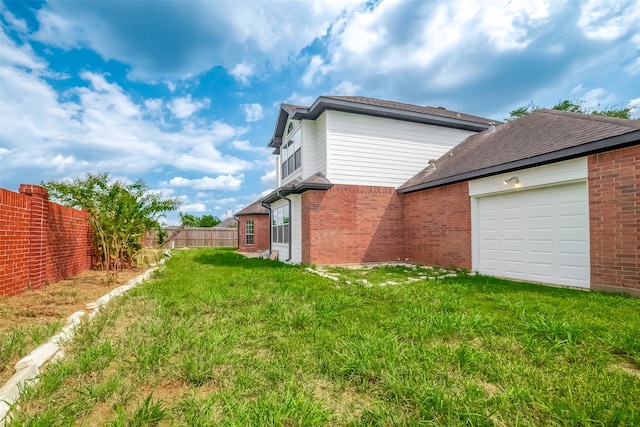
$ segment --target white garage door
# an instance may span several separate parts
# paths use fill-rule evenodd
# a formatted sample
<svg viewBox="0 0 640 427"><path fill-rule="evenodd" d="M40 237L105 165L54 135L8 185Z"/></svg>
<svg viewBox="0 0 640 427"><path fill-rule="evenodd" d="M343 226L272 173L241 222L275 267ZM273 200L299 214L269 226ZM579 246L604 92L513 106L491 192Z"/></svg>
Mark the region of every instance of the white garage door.
<svg viewBox="0 0 640 427"><path fill-rule="evenodd" d="M590 277L588 197L587 183L582 182L481 197L478 200L478 243L476 269L483 274L545 283L589 288Z"/></svg>

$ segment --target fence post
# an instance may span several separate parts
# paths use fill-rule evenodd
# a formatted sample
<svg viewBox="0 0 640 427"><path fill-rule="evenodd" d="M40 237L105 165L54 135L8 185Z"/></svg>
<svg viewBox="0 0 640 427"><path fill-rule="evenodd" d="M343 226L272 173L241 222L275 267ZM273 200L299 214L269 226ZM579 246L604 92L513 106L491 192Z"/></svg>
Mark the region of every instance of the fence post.
<svg viewBox="0 0 640 427"><path fill-rule="evenodd" d="M29 255L29 286L34 289L38 289L46 285L47 265L47 228L48 206L48 191L44 188L40 186L31 184L21 184L19 188L19 192L31 197L30 223L29 226L30 244Z"/></svg>

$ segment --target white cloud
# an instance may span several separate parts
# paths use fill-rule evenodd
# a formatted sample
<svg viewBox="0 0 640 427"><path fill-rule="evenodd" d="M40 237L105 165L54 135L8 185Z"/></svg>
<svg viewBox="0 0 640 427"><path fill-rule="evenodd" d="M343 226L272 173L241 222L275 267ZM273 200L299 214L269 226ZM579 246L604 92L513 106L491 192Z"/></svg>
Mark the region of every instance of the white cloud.
<svg viewBox="0 0 640 427"><path fill-rule="evenodd" d="M324 75L329 71L329 67L325 65L324 61L320 55L314 55L311 59L307 68L301 79L302 83L306 86L310 86L313 82L314 78L317 74Z"/></svg>
<svg viewBox="0 0 640 427"><path fill-rule="evenodd" d="M30 45L25 44L18 46L8 37L2 27L2 22L0 19L0 46L2 46L1 54L2 66L8 66L23 67L28 69L41 71L48 65L45 61L35 55Z"/></svg>
<svg viewBox="0 0 640 427"><path fill-rule="evenodd" d="M342 81L333 89L332 93L335 93L336 95L349 96L355 95L362 90L360 85L347 81Z"/></svg>
<svg viewBox="0 0 640 427"><path fill-rule="evenodd" d="M315 101L316 97L309 95L302 95L297 92L294 92L285 102L290 104L302 106L309 106Z"/></svg>
<svg viewBox="0 0 640 427"><path fill-rule="evenodd" d="M161 110L163 104L163 100L161 99L148 99L144 101L144 103L148 110L151 111L155 112Z"/></svg>
<svg viewBox="0 0 640 427"><path fill-rule="evenodd" d="M228 155L224 155L220 152L210 143L202 142L193 147L189 152L178 155L173 164L180 169L207 172L215 171L222 173L234 173L248 168L252 165L246 161L236 157Z"/></svg>
<svg viewBox="0 0 640 427"><path fill-rule="evenodd" d="M40 26L35 37L39 40L66 49L86 47L96 50L102 57L132 64L131 78L142 80L180 79L190 75L197 75L218 65L232 70L232 76L245 83L253 73L245 58L257 58L261 65L268 64L278 68L315 40L324 36L335 21L361 4L364 0L335 1L315 0L306 2L257 2L251 1L215 2L80 2L50 1L38 9L37 16ZM154 19L130 18L150 16ZM160 31L164 28L171 28L173 31Z"/></svg>
<svg viewBox="0 0 640 427"><path fill-rule="evenodd" d="M462 0L427 2L409 2L393 0L382 0L371 7L363 7L350 14L345 14L343 19L333 26L328 42L329 55L324 64L330 71L334 81L354 81L356 76L359 85L376 93L394 94L389 99L403 99L420 102L427 96L432 98L455 89L462 95L461 87L489 77L500 65L491 61L499 55L519 55L550 31L545 26L550 20L553 10L562 8L563 4L556 4L543 0L528 1L524 0L481 1L473 0ZM562 46L556 45L550 49L555 56L562 52Z"/></svg>
<svg viewBox="0 0 640 427"><path fill-rule="evenodd" d="M247 122L254 122L260 120L264 117L264 113L263 108L260 104L256 103L250 104L244 104L243 106L245 117Z"/></svg>
<svg viewBox="0 0 640 427"><path fill-rule="evenodd" d="M606 40L613 40L621 37L631 31L637 32L639 28L640 16L640 3L634 0L628 1L594 0L590 0L580 3L581 11L578 26L586 36L593 39Z"/></svg>
<svg viewBox="0 0 640 427"><path fill-rule="evenodd" d="M67 17L62 14L54 12L46 7L38 8L37 17L40 27L33 37L37 41L49 44L53 44L64 49L68 50L79 47L83 44L87 42L87 32L91 33L92 22L87 25L80 20L76 21L72 16Z"/></svg>
<svg viewBox="0 0 640 427"><path fill-rule="evenodd" d="M254 74L254 70L251 66L244 63L240 63L235 65L235 67L229 72L235 79L244 84L249 84L249 78Z"/></svg>
<svg viewBox="0 0 640 427"><path fill-rule="evenodd" d="M180 205L178 209L181 212L205 212L206 208L205 204L199 203L192 203L194 204L190 204Z"/></svg>
<svg viewBox="0 0 640 427"><path fill-rule="evenodd" d="M260 179L261 184L273 187L275 187L277 178L276 171L277 170L273 169L264 174Z"/></svg>
<svg viewBox="0 0 640 427"><path fill-rule="evenodd" d="M624 68L624 71L628 73L633 76L640 75L640 57L635 59L632 63Z"/></svg>
<svg viewBox="0 0 640 427"><path fill-rule="evenodd" d="M187 118L199 110L209 106L210 100L206 98L202 100L198 101L193 101L190 94L184 97L175 98L169 102L167 106L173 113L177 118L182 119Z"/></svg>
<svg viewBox="0 0 640 427"><path fill-rule="evenodd" d="M627 107L631 108L630 109L630 114L631 118L636 119L640 119L640 97L629 100Z"/></svg>
<svg viewBox="0 0 640 427"><path fill-rule="evenodd" d="M260 197L264 197L273 192L275 188L270 188L260 193Z"/></svg>
<svg viewBox="0 0 640 427"><path fill-rule="evenodd" d="M583 107L588 111L596 109L601 109L609 107L613 104L616 100L615 96L606 90L602 88L596 88L586 92L580 99L584 102Z"/></svg>
<svg viewBox="0 0 640 427"><path fill-rule="evenodd" d="M84 80L63 92L58 92L47 82L50 72L45 65L26 44L18 46L1 31L2 59L0 63L0 85L2 92L0 99L0 110L3 152L2 179L13 181L27 175L42 177L46 180L82 175L88 171L108 171L115 175L129 175L140 176L163 165L180 167L184 170L200 170L210 173L236 173L253 165L233 156L227 156L216 149L215 144L232 140L245 133L246 129L232 126L222 121L192 123L187 122L167 128L160 115L153 114L149 117L148 112L161 112L164 101L160 98L135 101L132 95L110 80L110 76L88 71L81 73L79 77ZM206 102L201 100L193 101L187 96L183 105L174 102L173 107L180 116Z"/></svg>
<svg viewBox="0 0 640 427"><path fill-rule="evenodd" d="M240 188L244 179L244 175L243 174L237 176L227 175L220 175L214 178L206 176L202 178L194 179L189 179L181 177L174 177L169 181L169 185L176 187L188 187L197 190L231 190L235 191Z"/></svg>
<svg viewBox="0 0 640 427"><path fill-rule="evenodd" d="M255 148L251 146L249 141L245 140L235 140L231 142L232 147L238 150L243 151L251 151L255 150Z"/></svg>

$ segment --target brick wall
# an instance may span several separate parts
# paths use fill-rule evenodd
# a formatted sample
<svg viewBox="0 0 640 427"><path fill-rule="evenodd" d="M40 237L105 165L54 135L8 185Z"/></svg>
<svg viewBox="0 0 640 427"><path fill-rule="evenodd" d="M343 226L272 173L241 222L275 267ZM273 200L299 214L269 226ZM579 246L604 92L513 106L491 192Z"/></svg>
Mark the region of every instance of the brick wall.
<svg viewBox="0 0 640 427"><path fill-rule="evenodd" d="M0 295L10 295L18 293L29 283L30 223L31 197L0 188Z"/></svg>
<svg viewBox="0 0 640 427"><path fill-rule="evenodd" d="M590 156L588 162L590 219L591 287L596 290L623 292L640 296L640 145L630 147Z"/></svg>
<svg viewBox="0 0 640 427"><path fill-rule="evenodd" d="M402 198L405 251L411 262L430 265L450 266L467 269L471 269L471 222L470 199L468 193L468 184L465 182L403 195Z"/></svg>
<svg viewBox="0 0 640 427"><path fill-rule="evenodd" d="M405 258L401 233L402 219L400 197L393 188L369 186L335 185L327 191L311 190L302 194L302 262L317 264L339 264L390 261Z"/></svg>
<svg viewBox="0 0 640 427"><path fill-rule="evenodd" d="M36 289L77 274L92 266L94 259L91 228L87 220L87 213L64 207L48 201L47 190L37 185L22 184L18 193L0 188L0 295L14 295L22 292L29 287Z"/></svg>
<svg viewBox="0 0 640 427"><path fill-rule="evenodd" d="M238 252L253 252L269 250L270 246L270 226L269 215L243 215L238 217L239 238L238 243ZM245 230L246 221L254 221L254 245L246 245Z"/></svg>

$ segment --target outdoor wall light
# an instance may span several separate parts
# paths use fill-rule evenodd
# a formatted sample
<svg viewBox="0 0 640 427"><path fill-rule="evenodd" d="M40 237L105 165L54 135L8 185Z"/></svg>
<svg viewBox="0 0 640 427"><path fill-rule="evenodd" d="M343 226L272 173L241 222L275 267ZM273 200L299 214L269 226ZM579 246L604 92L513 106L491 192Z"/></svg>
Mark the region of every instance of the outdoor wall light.
<svg viewBox="0 0 640 427"><path fill-rule="evenodd" d="M517 176L513 176L513 177L504 180L503 183L504 185L508 185L509 183L513 181L515 185L516 189L520 187L520 182Z"/></svg>

